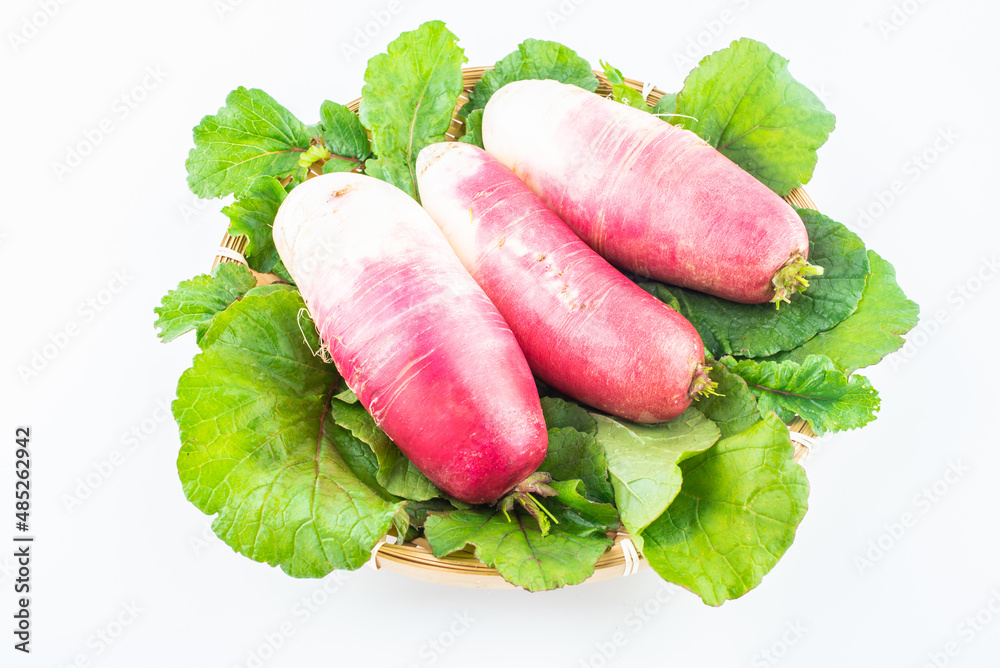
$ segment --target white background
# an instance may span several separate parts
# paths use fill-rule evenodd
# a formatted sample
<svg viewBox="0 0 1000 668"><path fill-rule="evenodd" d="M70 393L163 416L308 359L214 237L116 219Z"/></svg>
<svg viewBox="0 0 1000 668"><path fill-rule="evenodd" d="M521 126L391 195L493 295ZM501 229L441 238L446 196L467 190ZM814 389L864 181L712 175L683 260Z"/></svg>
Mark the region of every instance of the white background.
<svg viewBox="0 0 1000 668"><path fill-rule="evenodd" d="M0 217L0 260L6 273L0 437L0 543L13 533L13 435L19 424L33 429L33 653L13 651L12 547L0 549L0 666L245 666L263 652L265 665L425 666L586 665L766 666L996 666L1000 650L1000 577L994 341L998 331L996 257L1000 244L996 204L998 9L993 2L728 0L675 3L589 0L487 3L408 2L351 58L344 50L386 2L290 2L189 0L152 3L100 0L51 5L45 18L40 0L6 0L1 16L4 214ZM741 36L757 38L791 60L792 74L823 97L838 119L808 190L823 211L861 231L866 243L896 265L900 284L922 307L922 332L911 347L867 373L884 397L881 418L863 431L831 436L806 466L812 486L810 508L793 546L756 591L714 610L682 590L664 605L656 600L660 581L654 573L542 594L451 589L365 569L343 579L307 619L295 607L318 588L235 554L206 530L210 521L185 500L176 472L177 430L162 408L197 349L191 336L164 346L154 337L152 308L180 281L207 270L227 222L214 201L199 209L186 188L184 166L193 127L238 85L261 87L307 122L315 122L322 99L348 102L360 92L365 62L401 32L432 18L442 18L460 38L471 65L492 64L528 36L562 41L593 62L606 58L628 75L676 91L696 58ZM53 167L108 118L112 127L80 165L59 179ZM31 379L17 370L73 324L79 332ZM149 80L133 110L119 100L142 83L148 67L162 78ZM110 287L121 288L98 312L85 304ZM274 653L266 645L285 621L293 630ZM424 645L431 638L451 646L438 655ZM125 627L108 645L97 634ZM891 532L907 512L913 525ZM883 193L900 180L893 202ZM977 631L964 620L979 613ZM858 223L863 208L878 214Z"/></svg>

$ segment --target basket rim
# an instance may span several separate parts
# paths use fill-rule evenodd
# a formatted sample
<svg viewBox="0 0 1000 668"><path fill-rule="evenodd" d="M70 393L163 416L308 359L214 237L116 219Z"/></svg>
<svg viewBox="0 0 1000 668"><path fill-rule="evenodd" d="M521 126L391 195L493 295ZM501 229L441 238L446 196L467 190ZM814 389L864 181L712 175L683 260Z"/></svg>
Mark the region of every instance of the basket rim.
<svg viewBox="0 0 1000 668"><path fill-rule="evenodd" d="M480 562L468 547L444 557L435 557L422 537L416 541L397 544L381 541L373 549L369 565L376 570L385 568L408 577L454 586L493 589L522 589L503 579L497 570ZM634 545L622 526L614 539L614 543L598 558L594 573L580 584L584 584L633 574L650 566L645 558L636 551L636 558L630 555L628 544ZM462 67L463 89L452 117L452 123L447 132L450 141L454 141L463 134L464 125L457 112L465 103L473 87L492 66ZM796 440L793 436L794 461L801 464L810 452L810 442L817 436L804 419L798 418L787 425L791 434L800 434L804 440ZM232 255L241 257L248 241L245 236L230 237L227 230L221 242L220 254L216 255L212 268L223 262L241 262ZM794 188L783 200L794 206L815 209L816 205L803 188ZM602 71L592 70L600 83L594 94L607 95L611 93L611 85ZM276 275L259 273L249 268L260 287L280 280ZM646 97L647 104L654 105L666 93L653 85ZM645 84L639 80L623 77L626 84L642 93ZM354 113L358 113L362 98L358 97L345 105ZM387 536L395 536L391 531Z"/></svg>

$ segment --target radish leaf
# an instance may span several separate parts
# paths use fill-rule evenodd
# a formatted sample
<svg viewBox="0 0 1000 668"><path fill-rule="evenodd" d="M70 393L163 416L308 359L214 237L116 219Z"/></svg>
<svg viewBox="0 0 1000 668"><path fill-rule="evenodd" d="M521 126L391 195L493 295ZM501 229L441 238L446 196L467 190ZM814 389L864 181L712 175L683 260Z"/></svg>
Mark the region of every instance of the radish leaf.
<svg viewBox="0 0 1000 668"><path fill-rule="evenodd" d="M790 422L796 414L808 421L817 436L828 432L859 428L874 420L880 405L879 396L866 378L858 375L848 376L842 371L836 368L830 359L821 355L811 355L800 364L794 361L736 360L729 356L720 361L732 372L742 376L757 399L760 413L764 416L773 409L783 421Z"/></svg>
<svg viewBox="0 0 1000 668"><path fill-rule="evenodd" d="M366 132L358 116L345 106L329 101L324 101L320 110L320 127L327 149L331 152L331 156L324 164L324 173L335 171L352 171L371 156L371 146Z"/></svg>
<svg viewBox="0 0 1000 668"><path fill-rule="evenodd" d="M601 66L603 67L605 75L612 87L612 99L617 102L645 111L650 112L651 109L642 93L626 83L621 72L608 63L601 61Z"/></svg>
<svg viewBox="0 0 1000 668"><path fill-rule="evenodd" d="M596 503L585 497L585 486L582 480L567 480L565 481L554 481L548 484L558 493L556 495L542 500L549 508L558 511L558 506L563 506L573 511L584 520L599 529L602 534L610 529L617 529L620 525L619 514L616 508L610 503ZM561 523L563 517L559 517Z"/></svg>
<svg viewBox="0 0 1000 668"><path fill-rule="evenodd" d="M465 132L459 140L460 142L474 144L480 148L484 148L482 133L482 123L484 111L481 109L476 109L469 114L465 119Z"/></svg>
<svg viewBox="0 0 1000 668"><path fill-rule="evenodd" d="M389 501L357 477L340 452L354 453L358 442L328 416L328 408L339 378L334 367L312 354L319 344L312 322L305 316L300 335L300 311L304 305L299 293L286 289L244 298L215 319L205 337L206 347L180 379L173 411L181 431L182 445L177 464L186 497L205 514L216 514L212 526L217 535L238 552L258 561L279 566L293 577L322 577L335 568L358 568L370 559L370 550L389 528L403 503Z"/></svg>
<svg viewBox="0 0 1000 668"><path fill-rule="evenodd" d="M694 455L709 448L719 439L720 429L695 408L689 408L674 420L658 424L640 424L595 414L598 429L596 439L605 450L614 493L614 500L626 528L634 539L667 508L681 487L681 471L677 464Z"/></svg>
<svg viewBox="0 0 1000 668"><path fill-rule="evenodd" d="M602 535L594 536L579 536L568 532L560 524L554 524L547 535L543 536L534 519L517 513L508 521L501 512L495 510L471 509L429 516L425 524L425 533L434 555L440 558L462 549L467 545L474 545L476 557L483 563L495 568L506 581L531 591L549 590L582 582L593 574L598 559L613 542Z"/></svg>
<svg viewBox="0 0 1000 668"><path fill-rule="evenodd" d="M403 455L360 403L346 403L336 399L331 405L330 414L337 424L347 429L358 439L369 446L376 458L377 464L376 480L389 494L417 501L422 501L442 496L441 491Z"/></svg>
<svg viewBox="0 0 1000 668"><path fill-rule="evenodd" d="M716 393L701 398L692 406L717 425L723 439L742 432L754 425L760 418L756 399L744 380L717 360L712 359L707 362L711 369L710 376L711 380L717 383Z"/></svg>
<svg viewBox="0 0 1000 668"><path fill-rule="evenodd" d="M492 70L487 70L480 81L475 85L467 103L460 111L465 117L475 110L484 108L492 95L506 84L516 81L531 79L549 79L577 86L589 91L595 91L599 83L588 62L571 49L555 42L535 39L527 39L519 45L516 51L512 52L496 63Z"/></svg>
<svg viewBox="0 0 1000 668"><path fill-rule="evenodd" d="M259 176L267 175L279 178L291 177L300 181L305 172L297 167L300 154L308 149L315 132L262 90L239 87L227 96L226 105L213 116L205 116L193 132L195 145L187 158L188 184L193 192L203 198L221 197L231 194L242 195Z"/></svg>
<svg viewBox="0 0 1000 668"><path fill-rule="evenodd" d="M677 93L664 93L657 102L652 111L653 115L661 115L664 120L670 121L670 117L677 113L676 109Z"/></svg>
<svg viewBox="0 0 1000 668"><path fill-rule="evenodd" d="M541 403L544 419L548 430L570 427L578 431L593 435L596 434L596 423L593 417L584 407L576 403L553 397L541 397Z"/></svg>
<svg viewBox="0 0 1000 668"><path fill-rule="evenodd" d="M239 87L227 96L226 105L213 116L205 116L194 130L195 147L191 150L187 161L188 183L193 192L203 198L220 197L231 194L242 196L262 177L268 176L289 181L293 186L305 179L306 171L299 161L311 149L321 148L324 156L323 172L354 170L371 155L371 148L363 126L357 116L346 107L329 101L324 102L320 109L321 123L308 127L262 90Z"/></svg>
<svg viewBox="0 0 1000 668"><path fill-rule="evenodd" d="M693 117L668 116L665 120L692 131L781 196L810 181L817 161L817 149L824 144L835 125L835 118L816 95L793 78L787 69L788 61L761 43L743 37L729 46L706 57L686 78L682 89L677 95L672 113Z"/></svg>
<svg viewBox="0 0 1000 668"><path fill-rule="evenodd" d="M189 331L196 330L199 344L212 319L235 301L242 298L255 284L255 279L243 264L223 262L215 267L210 275L204 274L183 282L164 296L160 306L153 310L158 317L154 325L159 329L158 335L163 342L168 342Z"/></svg>
<svg viewBox="0 0 1000 668"><path fill-rule="evenodd" d="M903 335L917 325L919 314L919 306L907 298L896 282L894 266L872 251L867 251L871 268L858 309L846 319L831 329L820 332L797 348L773 356L775 361L793 360L801 363L810 355L821 354L830 358L837 367L848 373L875 364L887 355L899 349L904 343Z"/></svg>
<svg viewBox="0 0 1000 668"><path fill-rule="evenodd" d="M601 503L611 503L614 497L613 489L608 479L607 463L604 450L592 435L568 427L548 430L548 451L545 459L537 470L549 473L556 480L582 480L585 486L588 498Z"/></svg>
<svg viewBox="0 0 1000 668"><path fill-rule="evenodd" d="M278 208L285 198L287 193L278 180L270 176L263 176L254 180L246 193L232 204L223 208L222 212L231 220L228 232L231 236L247 236L247 245L243 253L248 265L257 272L266 273L274 273L289 283L293 282L281 261L274 243L272 234L274 221Z"/></svg>
<svg viewBox="0 0 1000 668"><path fill-rule="evenodd" d="M405 510L409 518L409 526L415 528L422 528L432 512L440 513L445 512L450 512L456 508L446 499L442 498L436 498L423 501L408 501L405 506Z"/></svg>
<svg viewBox="0 0 1000 668"><path fill-rule="evenodd" d="M366 162L366 173L398 187L411 196L417 198L415 168L418 152L429 144L444 141L458 97L462 90L462 65L466 60L463 49L457 45L457 38L439 21L431 21L421 25L417 30L403 33L388 46L388 53L376 55L368 63L359 114L361 122L371 132L373 149L377 157Z"/></svg>
<svg viewBox="0 0 1000 668"><path fill-rule="evenodd" d="M655 571L665 579L693 591L707 604L717 606L729 599L737 598L756 586L792 543L796 528L806 512L808 484L804 471L793 459L794 452L786 426L772 413L749 429L720 441L710 449L682 462L683 483L675 501L643 533L643 554Z"/></svg>
<svg viewBox="0 0 1000 668"><path fill-rule="evenodd" d="M806 226L810 240L809 261L824 267L824 275L810 278L810 287L778 310L771 304L740 304L691 290L648 281L639 285L667 304L676 299L678 309L697 329L705 345L714 356L733 355L748 357L764 357L796 348L820 332L833 328L856 310L861 299L869 269L869 262L864 245L858 236L839 223L815 211L797 210Z"/></svg>

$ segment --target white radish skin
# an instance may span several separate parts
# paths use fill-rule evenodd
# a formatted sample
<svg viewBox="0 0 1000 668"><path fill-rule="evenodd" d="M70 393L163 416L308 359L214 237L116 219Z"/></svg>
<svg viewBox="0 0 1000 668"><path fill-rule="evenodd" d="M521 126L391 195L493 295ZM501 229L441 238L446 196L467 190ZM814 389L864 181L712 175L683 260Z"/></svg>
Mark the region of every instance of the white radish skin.
<svg viewBox="0 0 1000 668"><path fill-rule="evenodd" d="M423 473L448 494L468 503L493 502L536 469L546 455L547 435L533 378L515 339L500 314L459 262L438 228L416 202L395 187L360 174L336 173L310 179L292 190L280 208L274 224L274 238L280 256L295 281L339 372L382 428Z"/></svg>
<svg viewBox="0 0 1000 668"><path fill-rule="evenodd" d="M585 244L504 165L484 151L470 144L451 142L430 145L422 150L416 164L423 206L439 226L463 263L509 323L533 371L544 381L569 396L614 415L641 422L661 422L674 418L690 405L693 380L703 375L704 347L696 329L678 313L634 284Z"/></svg>

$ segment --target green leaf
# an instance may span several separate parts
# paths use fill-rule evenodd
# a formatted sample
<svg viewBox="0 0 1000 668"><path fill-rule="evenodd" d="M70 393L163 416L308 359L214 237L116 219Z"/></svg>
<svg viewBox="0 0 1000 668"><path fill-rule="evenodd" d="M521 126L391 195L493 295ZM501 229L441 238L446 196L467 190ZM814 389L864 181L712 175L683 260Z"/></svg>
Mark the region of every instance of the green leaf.
<svg viewBox="0 0 1000 668"><path fill-rule="evenodd" d="M359 439L347 429L329 419L325 423L328 430L335 435L334 446L351 472L365 485L385 501L398 505L403 499L390 493L381 485L377 479L379 464L374 452L369 445ZM393 526L399 530L398 535L402 535L407 531L408 523L408 518L403 510L398 510L393 519Z"/></svg>
<svg viewBox="0 0 1000 668"><path fill-rule="evenodd" d="M206 116L194 129L194 146L187 159L188 183L193 192L203 198L221 197L231 194L242 195L259 176L267 175L282 178L292 176L294 181L301 180L305 173L298 166L299 155L308 149L312 138L311 130L286 109L261 90L239 87L227 96L226 104L215 116Z"/></svg>
<svg viewBox="0 0 1000 668"><path fill-rule="evenodd" d="M400 542L404 542L407 540L411 540L419 535L420 530L410 525L411 517L407 512L404 505L397 508L391 524L396 536L400 538Z"/></svg>
<svg viewBox="0 0 1000 668"><path fill-rule="evenodd" d="M349 469L359 480L385 500L392 502L397 502L401 500L382 489L377 480L378 460L370 447L341 425L335 423L332 419L332 411L328 409L325 426L338 437L335 441L335 447Z"/></svg>
<svg viewBox="0 0 1000 668"><path fill-rule="evenodd" d="M621 72L608 63L601 61L600 63L609 82L612 86L612 96L613 100L638 109L649 112L651 109L643 95L634 88L626 83Z"/></svg>
<svg viewBox="0 0 1000 668"><path fill-rule="evenodd" d="M461 142L473 144L480 148L484 148L484 144L482 134L482 124L484 111L481 109L476 109L469 114L464 121L466 130L462 137L458 140Z"/></svg>
<svg viewBox="0 0 1000 668"><path fill-rule="evenodd" d="M391 494L411 500L422 501L441 496L440 490L424 476L377 425L372 417L359 402L349 403L336 400L331 404L330 414L337 424L347 429L357 438L369 446L376 457L377 463L376 481Z"/></svg>
<svg viewBox="0 0 1000 668"><path fill-rule="evenodd" d="M620 523L619 514L615 506L609 503L596 503L585 497L585 486L582 480L567 480L565 481L554 481L548 484L558 493L554 496L544 499L542 502L562 505L574 511L585 520L599 526L604 531L619 527Z"/></svg>
<svg viewBox="0 0 1000 668"><path fill-rule="evenodd" d="M820 354L806 357L802 364L792 361L777 362L754 360L736 360L729 356L720 361L731 371L741 376L757 398L760 413L764 415L773 410L787 423L797 414L808 422L817 436L827 432L859 428L874 420L880 405L879 396L866 378L858 375L848 376L842 371L836 368L830 359Z"/></svg>
<svg viewBox="0 0 1000 668"><path fill-rule="evenodd" d="M349 172L358 167L358 164L349 161L336 159L329 159L324 162L322 168L322 173L326 174L338 172Z"/></svg>
<svg viewBox="0 0 1000 668"><path fill-rule="evenodd" d="M257 272L272 273L291 283L291 278L281 261L273 240L273 223L279 207L288 194L276 178L269 176L262 176L253 181L246 193L232 204L223 208L222 212L231 220L228 232L231 236L247 236L247 245L243 253L249 266Z"/></svg>
<svg viewBox="0 0 1000 668"><path fill-rule="evenodd" d="M388 46L388 53L376 55L368 62L359 118L372 134L373 149L377 157L366 162L366 173L396 186L416 199L415 163L419 151L429 144L444 141L458 97L462 90L462 65L466 60L463 49L457 45L457 39L439 20L421 24L417 30L403 33Z"/></svg>
<svg viewBox="0 0 1000 668"><path fill-rule="evenodd" d="M338 387L339 393L334 394L334 398L348 404L353 404L358 402L358 398L352 390L346 386L346 383L342 381L340 386Z"/></svg>
<svg viewBox="0 0 1000 668"><path fill-rule="evenodd" d="M332 154L324 165L324 174L333 171L352 171L371 156L371 145L364 127L357 115L345 106L329 101L324 101L320 110L320 128L327 148Z"/></svg>
<svg viewBox="0 0 1000 668"><path fill-rule="evenodd" d="M500 511L478 510L460 510L445 514L429 516L425 525L425 534L435 556L441 558L470 545L474 546L477 558L483 563L496 569L506 581L531 591L543 591L583 582L593 573L598 559L613 542L603 536L578 536L566 531L558 525L554 525L546 537L542 535L534 519L518 514L513 515L509 522Z"/></svg>
<svg viewBox="0 0 1000 668"><path fill-rule="evenodd" d="M256 286L247 292L246 296L265 296L275 292L287 291L290 292L296 292L297 290L295 286L279 283L267 284L269 285Z"/></svg>
<svg viewBox="0 0 1000 668"><path fill-rule="evenodd" d="M896 282L895 271L892 265L872 251L867 251L871 268L858 309L846 319L831 329L819 333L795 349L776 355L773 359L777 361L793 360L801 363L811 355L818 354L828 356L837 367L848 373L875 364L887 355L899 349L904 343L903 335L917 325L919 314L919 306L907 298Z"/></svg>
<svg viewBox="0 0 1000 668"><path fill-rule="evenodd" d="M545 507L546 515L554 518L553 522L557 525L562 533L583 537L599 536L604 537L612 530L616 531L621 526L616 514L615 522L613 527L586 519L577 512L563 505L555 503L547 499L540 499L539 502Z"/></svg>
<svg viewBox="0 0 1000 668"><path fill-rule="evenodd" d="M154 311L158 317L154 324L158 329L158 335L163 342L168 342L189 331L196 330L199 344L210 323L217 313L224 311L231 304L244 296L255 284L254 277L243 264L223 262L215 267L210 275L204 274L180 283L177 288L167 293Z"/></svg>
<svg viewBox="0 0 1000 668"><path fill-rule="evenodd" d="M448 500L443 498L435 498L422 501L416 501L408 500L405 506L405 510L409 517L409 524L411 527L422 528L431 513L441 513L453 511L455 509Z"/></svg>
<svg viewBox="0 0 1000 668"><path fill-rule="evenodd" d="M305 307L299 293L289 290L274 290L261 296L249 295L217 317L205 337L206 347L180 379L173 411L180 428L183 444L178 459L178 469L186 497L206 514L217 514L212 528L231 548L255 560L279 566L293 577L321 577L338 568L358 568L369 560L372 547L387 532L403 503L388 501L357 477L339 450L355 452L352 436L326 415L338 377L335 368L311 354L320 342L310 321L299 333L299 312Z"/></svg>
<svg viewBox="0 0 1000 668"><path fill-rule="evenodd" d="M708 56L689 74L676 98L675 112L695 118L671 117L669 121L692 131L781 196L810 181L817 159L817 149L824 144L835 125L835 119L815 94L791 77L787 67L788 61L775 53L762 43L744 38Z"/></svg>
<svg viewBox="0 0 1000 668"><path fill-rule="evenodd" d="M695 592L706 604L717 606L729 599L737 598L756 586L792 543L796 528L807 510L808 483L804 471L793 460L793 449L786 426L772 413L748 430L720 441L709 450L680 464L684 475L681 491L669 508L643 532L643 554L655 571L665 579Z"/></svg>
<svg viewBox="0 0 1000 668"><path fill-rule="evenodd" d="M706 362L711 367L710 378L717 383L716 394L703 397L691 405L719 426L722 438L727 438L748 429L760 420L761 415L758 410L757 400L743 379L738 375L729 371L722 363L713 359Z"/></svg>
<svg viewBox="0 0 1000 668"><path fill-rule="evenodd" d="M545 459L537 470L549 473L556 480L582 480L585 486L588 498L601 503L611 503L615 495L608 478L607 462L604 450L592 435L580 432L570 427L548 430L548 451Z"/></svg>
<svg viewBox="0 0 1000 668"><path fill-rule="evenodd" d="M493 69L485 72L481 80L475 85L468 102L461 110L462 115L469 115L474 110L484 108L492 95L506 84L516 81L531 79L549 79L577 86L592 92L596 90L599 83L588 62L571 49L555 42L533 39L527 39L518 46L517 50L509 54L496 63Z"/></svg>
<svg viewBox="0 0 1000 668"><path fill-rule="evenodd" d="M869 264L864 245L858 236L839 223L811 210L797 210L804 221L810 240L809 261L824 267L824 275L810 278L810 287L779 309L772 304L740 304L691 290L649 281L639 285L662 301L676 300L676 309L696 327L705 345L714 356L734 355L748 357L763 357L795 348L822 331L832 328L856 310L864 290Z"/></svg>
<svg viewBox="0 0 1000 668"><path fill-rule="evenodd" d="M667 508L680 489L682 481L679 463L692 456L711 447L719 439L720 429L696 409L690 408L670 422L655 424L633 423L595 414L598 429L596 439L605 450L614 493L614 500L626 529L635 538Z"/></svg>
<svg viewBox="0 0 1000 668"><path fill-rule="evenodd" d="M579 404L554 397L544 397L540 399L545 422L548 429L557 429L569 427L578 431L594 435L597 429L595 420L587 410Z"/></svg>
<svg viewBox="0 0 1000 668"><path fill-rule="evenodd" d="M676 114L677 94L671 93L666 93L658 100L652 111L653 114L662 116L664 120L670 121L672 117Z"/></svg>

